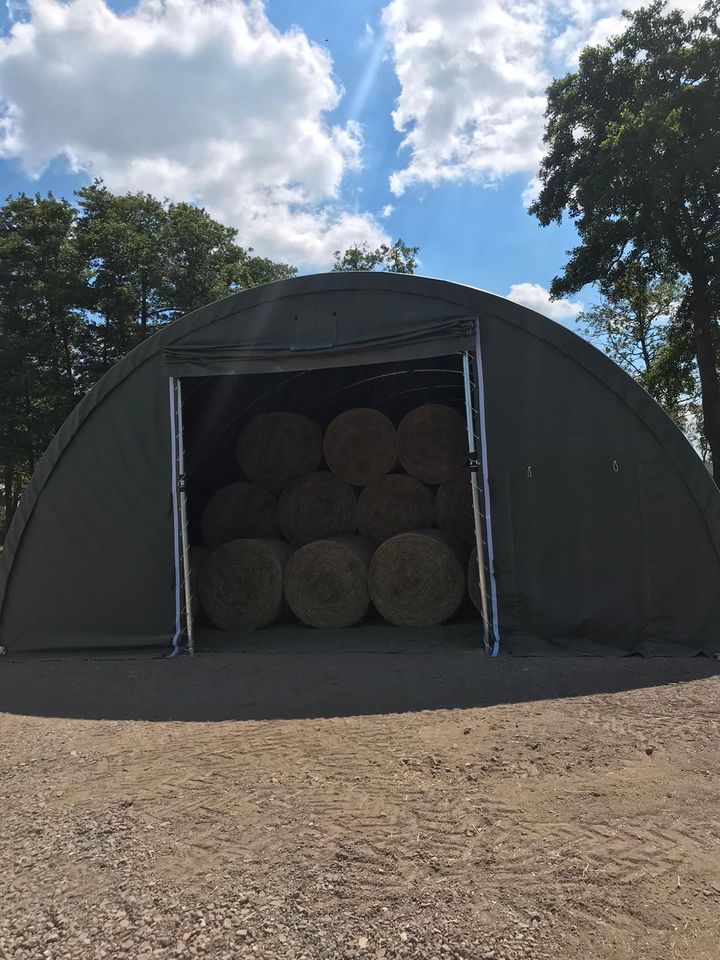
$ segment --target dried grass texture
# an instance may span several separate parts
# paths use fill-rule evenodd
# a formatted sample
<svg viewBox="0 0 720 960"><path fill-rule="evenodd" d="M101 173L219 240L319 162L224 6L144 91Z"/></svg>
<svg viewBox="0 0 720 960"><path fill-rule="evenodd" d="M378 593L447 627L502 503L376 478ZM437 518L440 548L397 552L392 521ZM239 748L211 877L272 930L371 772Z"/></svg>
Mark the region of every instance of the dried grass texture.
<svg viewBox="0 0 720 960"><path fill-rule="evenodd" d="M437 524L440 529L456 537L470 548L475 541L474 515L472 497L471 477L468 469L463 469L455 472L440 484L435 495L435 515Z"/></svg>
<svg viewBox="0 0 720 960"><path fill-rule="evenodd" d="M253 484L237 481L226 486L217 491L208 503L203 513L201 524L202 536L206 545L212 549L232 540L244 538L280 538L280 529L277 513L277 501L275 495L268 490Z"/></svg>
<svg viewBox="0 0 720 960"><path fill-rule="evenodd" d="M203 610L200 601L200 585L211 554L211 552L206 546L200 545L191 545L188 551L189 556L191 603L192 614L194 619L202 619Z"/></svg>
<svg viewBox="0 0 720 960"><path fill-rule="evenodd" d="M403 467L409 474L426 483L439 484L465 465L468 455L466 425L463 416L452 407L440 404L427 404L410 411L400 422L397 433L398 441L398 457Z"/></svg>
<svg viewBox="0 0 720 960"><path fill-rule="evenodd" d="M270 539L238 539L222 545L212 553L200 582L200 598L202 606L211 622L222 630L257 629L277 622L284 608L284 569L293 549L283 541Z"/></svg>
<svg viewBox="0 0 720 960"><path fill-rule="evenodd" d="M295 478L316 469L322 463L322 431L318 425L306 417L290 412L273 412L258 415L247 424L239 436L236 448L236 457L245 474L251 482L274 491L280 491Z"/></svg>
<svg viewBox="0 0 720 960"><path fill-rule="evenodd" d="M456 613L464 597L466 584L465 564L462 548L454 539L439 531L424 530L400 534L382 544L374 554L369 571L369 585L371 600L384 619L399 627L431 627L443 623Z"/></svg>
<svg viewBox="0 0 720 960"><path fill-rule="evenodd" d="M475 608L482 615L482 605L477 554L477 549L474 547L468 561L468 568L467 572L468 584L468 593Z"/></svg>
<svg viewBox="0 0 720 960"><path fill-rule="evenodd" d="M287 565L285 581L285 598L293 614L304 624L318 628L347 628L359 623L367 614L370 604L368 585L368 569L372 553L372 546L367 540L357 537L323 539L306 545L295 552Z"/></svg>
<svg viewBox="0 0 720 960"><path fill-rule="evenodd" d="M365 487L358 498L357 513L358 531L377 546L400 533L432 527L434 523L434 511L433 498L429 489L417 479L403 474L391 474L376 479Z"/></svg>
<svg viewBox="0 0 720 960"><path fill-rule="evenodd" d="M357 527L357 504L354 493L349 484L327 471L316 471L298 478L290 484L281 496L278 507L278 517L283 534L288 541L296 546L331 537L353 535Z"/></svg>
<svg viewBox="0 0 720 960"><path fill-rule="evenodd" d="M388 473L397 464L397 439L395 427L390 419L379 411L369 408L354 408L341 413L329 424L324 437L324 454L327 465L332 472L350 484L364 486L376 478Z"/></svg>

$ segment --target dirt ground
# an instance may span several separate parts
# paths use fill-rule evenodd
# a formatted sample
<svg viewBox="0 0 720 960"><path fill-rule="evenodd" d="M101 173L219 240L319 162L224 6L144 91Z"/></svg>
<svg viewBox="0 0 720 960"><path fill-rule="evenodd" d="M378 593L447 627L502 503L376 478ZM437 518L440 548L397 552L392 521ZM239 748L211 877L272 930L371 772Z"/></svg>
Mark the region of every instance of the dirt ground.
<svg viewBox="0 0 720 960"><path fill-rule="evenodd" d="M190 958L461 958L465 960L716 960L720 954L720 675L713 661L487 659L476 653L432 651L416 654L210 654L190 660L126 659L0 660L0 956L5 960Z"/></svg>

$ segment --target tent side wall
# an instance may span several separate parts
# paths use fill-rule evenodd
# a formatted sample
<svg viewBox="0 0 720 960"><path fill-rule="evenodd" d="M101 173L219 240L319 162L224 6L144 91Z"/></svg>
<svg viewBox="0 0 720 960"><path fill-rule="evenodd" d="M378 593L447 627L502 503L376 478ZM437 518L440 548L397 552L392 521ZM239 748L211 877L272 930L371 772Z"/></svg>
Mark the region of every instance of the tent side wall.
<svg viewBox="0 0 720 960"><path fill-rule="evenodd" d="M24 530L9 580L2 621L2 642L11 650L68 647L102 647L167 643L172 634L174 613L172 513L170 507L171 452L170 447L168 385L158 354L135 370L92 411L55 464Z"/></svg>
<svg viewBox="0 0 720 960"><path fill-rule="evenodd" d="M636 385L621 375L617 382L641 408L647 400L662 432L665 445L624 395L609 388L605 357L593 371L594 353L565 352L561 330L556 346L505 320L486 316L482 329L495 545L495 568L500 596L501 634L506 649L524 653L544 653L567 649L575 653L642 653L668 655L720 650L720 561L710 528L716 522L718 496L710 477L701 472L695 480L710 493L706 516L667 447L679 438L679 453L689 453L688 474L695 465L705 471L675 427ZM590 365L578 364L578 353Z"/></svg>

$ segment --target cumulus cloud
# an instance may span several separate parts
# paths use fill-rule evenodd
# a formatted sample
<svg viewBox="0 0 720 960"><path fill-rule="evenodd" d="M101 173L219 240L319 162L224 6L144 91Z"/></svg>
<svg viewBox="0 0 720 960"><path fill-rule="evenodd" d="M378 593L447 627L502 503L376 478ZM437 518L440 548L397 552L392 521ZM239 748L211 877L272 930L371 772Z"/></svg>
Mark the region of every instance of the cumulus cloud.
<svg viewBox="0 0 720 960"><path fill-rule="evenodd" d="M507 298L532 309L554 320L561 322L573 320L578 316L583 309L583 304L565 299L551 300L549 291L537 283L522 282L511 285Z"/></svg>
<svg viewBox="0 0 720 960"><path fill-rule="evenodd" d="M533 176L528 182L522 193L522 203L525 208L528 208L539 196L541 191L542 185L540 178L537 176Z"/></svg>
<svg viewBox="0 0 720 960"><path fill-rule="evenodd" d="M394 213L395 207L391 204L386 204L382 209L380 213L380 218L383 219L390 217Z"/></svg>
<svg viewBox="0 0 720 960"><path fill-rule="evenodd" d="M481 182L531 168L540 158L539 144L542 128L543 92L549 78L542 65L544 39L541 6L519 0L393 0L382 13L401 90L393 116L395 128L405 134L401 146L410 153L408 165L393 174L389 183L394 194L402 194L412 183L467 179Z"/></svg>
<svg viewBox="0 0 720 960"><path fill-rule="evenodd" d="M58 156L65 156L73 169L101 177L115 190L146 190L168 198L202 203L214 215L238 228L240 242L308 268L326 265L334 250L358 241L376 245L387 238L376 220L367 213L348 211L341 204L341 188L345 172L361 166L362 136L358 124L331 125L326 118L343 94L333 78L330 54L297 29L282 33L269 22L262 0L142 0L128 13L120 16L103 0L30 0L28 17L0 41L0 156L18 159L28 175L37 176Z"/></svg>
<svg viewBox="0 0 720 960"><path fill-rule="evenodd" d="M647 5L647 0L390 0L382 14L400 91L392 119L397 130L403 134L401 156L406 153L408 161L391 175L390 187L397 196L413 184L461 181L490 184L508 174L534 171L542 154L543 116L546 102L545 90L552 76L560 75L575 66L580 49L589 43L601 43L623 28L622 10ZM700 0L671 0L671 4L690 12L697 10Z"/></svg>

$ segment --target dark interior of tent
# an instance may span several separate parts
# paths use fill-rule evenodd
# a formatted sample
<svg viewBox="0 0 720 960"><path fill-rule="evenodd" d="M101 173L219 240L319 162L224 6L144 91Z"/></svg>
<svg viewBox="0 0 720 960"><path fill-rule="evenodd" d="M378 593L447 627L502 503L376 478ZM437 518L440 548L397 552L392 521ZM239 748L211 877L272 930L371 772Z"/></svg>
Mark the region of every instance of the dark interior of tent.
<svg viewBox="0 0 720 960"><path fill-rule="evenodd" d="M206 505L218 489L234 481L245 479L235 453L239 433L252 418L264 412L293 411L314 421L324 430L339 413L365 406L382 412L397 426L405 414L422 404L437 403L452 406L466 417L463 355L455 354L418 360L273 373L182 378L183 432L189 540L190 545L202 545L201 519ZM279 641L297 644L300 639L321 640L326 631L305 627L286 612L280 623L255 631L222 631L212 626L201 610L196 615L195 630L200 647L230 642L250 643ZM443 643L458 643L463 646L482 644L481 617L467 596L457 613L445 623L432 629L433 639ZM372 609L360 625L332 632L352 643L377 643L381 648L406 643L413 630L390 626ZM477 409L474 376L470 372L470 386L477 437ZM429 631L421 631L427 641Z"/></svg>

